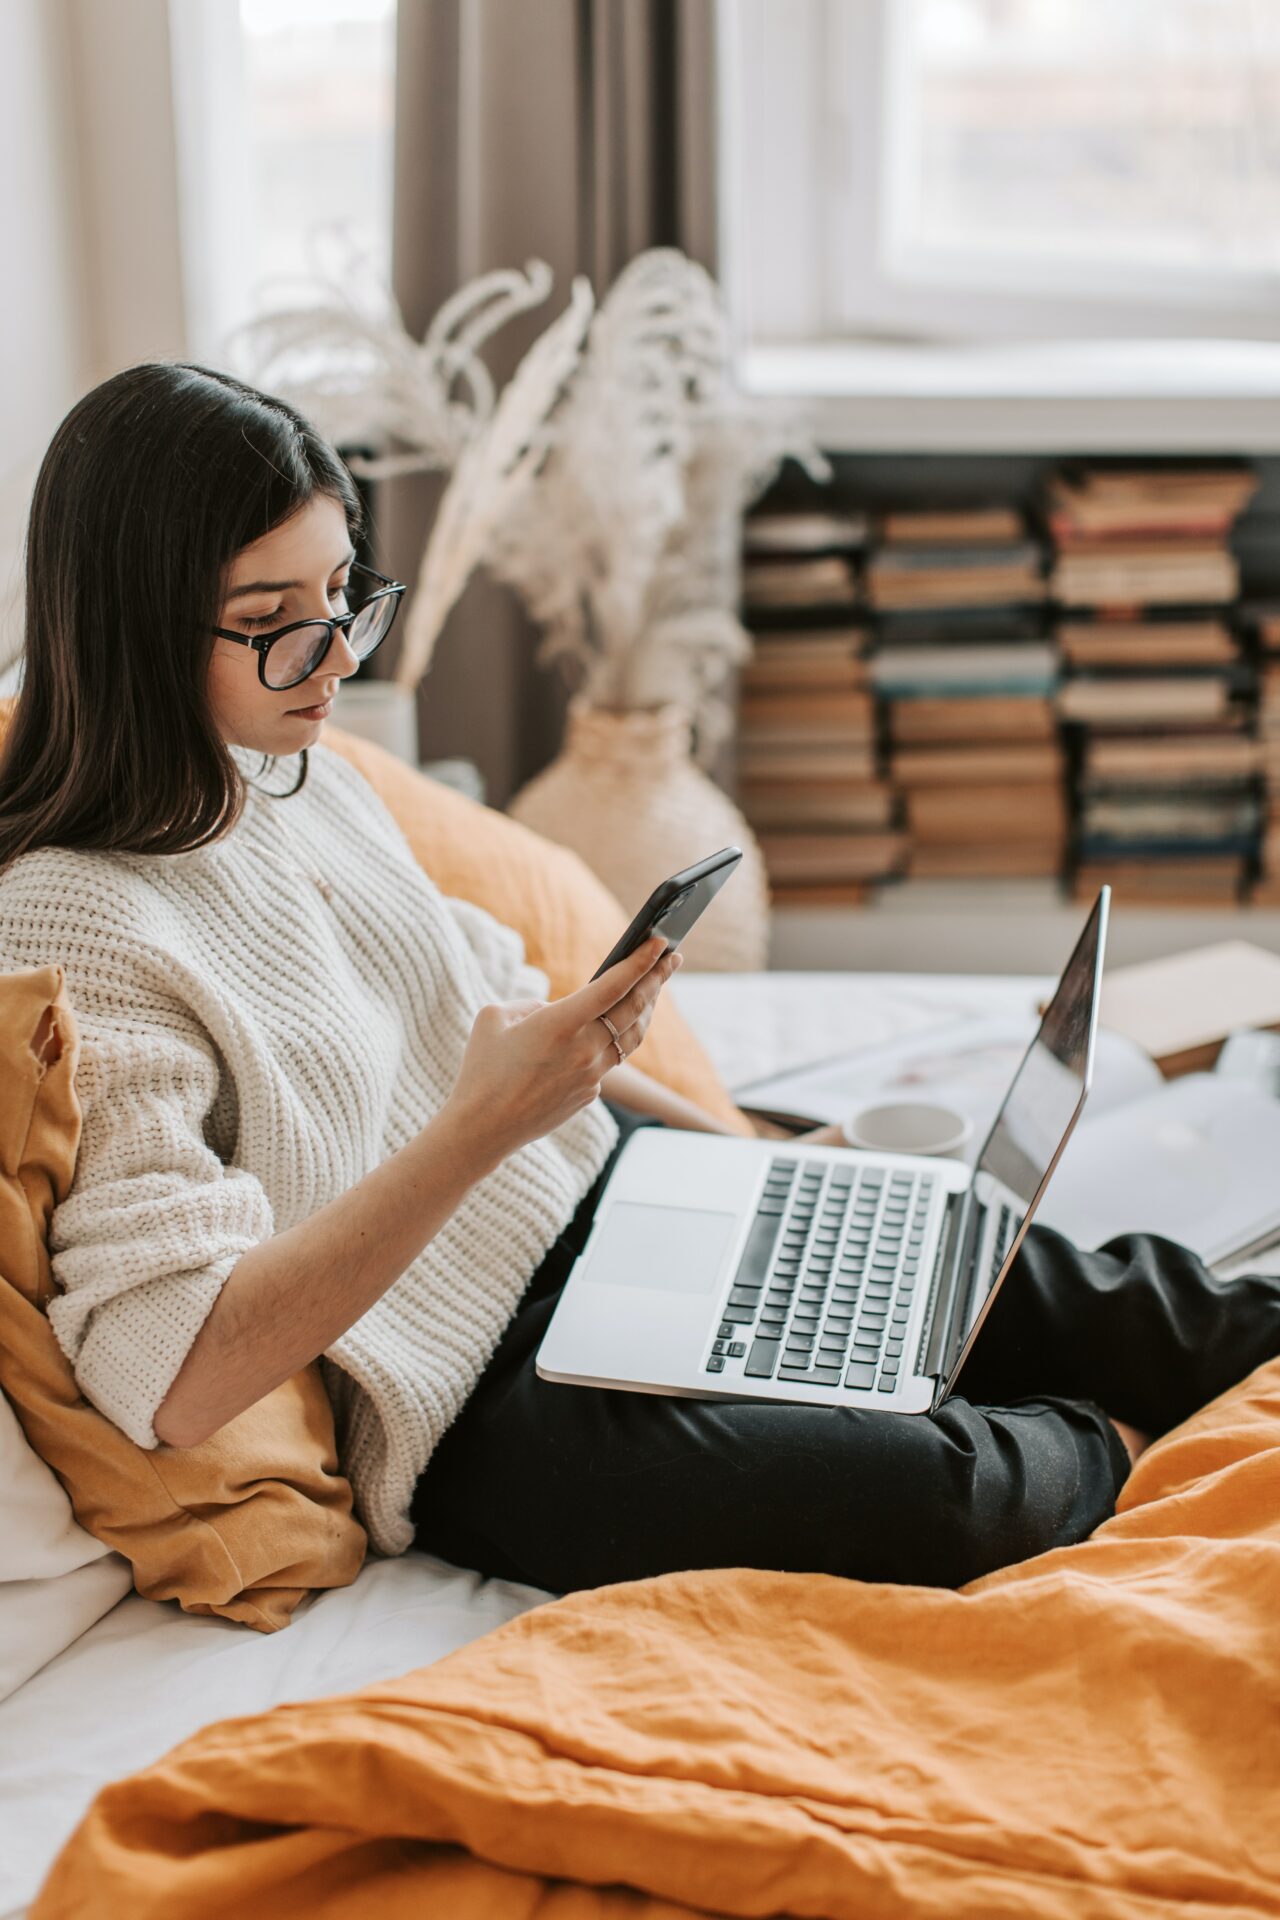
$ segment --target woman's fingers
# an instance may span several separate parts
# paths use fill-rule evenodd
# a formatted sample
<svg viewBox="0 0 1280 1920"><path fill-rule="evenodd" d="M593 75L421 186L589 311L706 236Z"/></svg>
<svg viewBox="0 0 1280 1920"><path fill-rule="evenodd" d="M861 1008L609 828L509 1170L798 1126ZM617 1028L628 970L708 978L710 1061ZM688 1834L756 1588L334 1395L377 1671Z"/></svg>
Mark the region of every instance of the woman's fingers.
<svg viewBox="0 0 1280 1920"><path fill-rule="evenodd" d="M673 953L658 964L645 981L646 1000L636 1017L624 1026L617 1016L623 1010L619 1007L607 1017L617 1029L620 1043L626 1056L634 1053L643 1040L653 1017L662 985L682 963L681 956Z"/></svg>
<svg viewBox="0 0 1280 1920"><path fill-rule="evenodd" d="M620 1033L631 1028L640 1020L650 1015L663 986L681 963L681 956L674 950L670 950L653 965L640 982L619 1000L608 1016Z"/></svg>
<svg viewBox="0 0 1280 1920"><path fill-rule="evenodd" d="M630 955L617 963L600 976L556 1003L562 1018L574 1027L582 1027L603 1014L613 1015L613 1010L648 972L666 949L666 943L660 935L653 935Z"/></svg>

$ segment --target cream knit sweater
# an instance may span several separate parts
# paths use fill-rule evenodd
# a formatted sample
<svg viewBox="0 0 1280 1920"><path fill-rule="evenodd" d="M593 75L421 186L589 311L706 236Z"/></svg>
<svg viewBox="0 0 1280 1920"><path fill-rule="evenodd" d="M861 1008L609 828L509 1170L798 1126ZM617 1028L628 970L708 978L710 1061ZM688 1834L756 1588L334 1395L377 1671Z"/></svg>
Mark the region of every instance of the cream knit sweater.
<svg viewBox="0 0 1280 1920"><path fill-rule="evenodd" d="M155 1448L154 1417L232 1267L247 1248L309 1216L410 1140L451 1092L476 1012L486 1001L545 996L546 977L525 964L520 937L471 904L445 898L417 866L398 828L363 777L324 748L312 750L308 781L294 798L275 798L252 782L241 821L218 845L178 856L138 856L46 850L22 858L0 880L0 971L61 964L83 1040L77 1080L84 1132L71 1192L52 1219L53 1269L61 1290L48 1315L86 1397L141 1446ZM483 1178L404 1274L326 1353L323 1369L337 1418L340 1456L374 1546L398 1554L410 1543L409 1503L418 1474L475 1383L536 1267L599 1173L617 1130L599 1101ZM274 769L276 786L293 784L296 760ZM242 770L258 771L260 758L236 752Z"/></svg>

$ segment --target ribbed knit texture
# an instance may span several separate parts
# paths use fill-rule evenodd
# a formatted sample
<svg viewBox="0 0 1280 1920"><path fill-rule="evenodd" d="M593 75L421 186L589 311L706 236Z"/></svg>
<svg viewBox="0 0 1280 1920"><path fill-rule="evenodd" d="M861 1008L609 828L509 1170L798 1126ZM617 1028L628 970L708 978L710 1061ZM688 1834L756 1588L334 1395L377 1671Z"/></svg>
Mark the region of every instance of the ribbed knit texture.
<svg viewBox="0 0 1280 1920"><path fill-rule="evenodd" d="M141 856L46 850L26 856L0 878L0 970L63 965L83 1042L77 1078L84 1127L73 1188L52 1219L53 1271L61 1289L48 1315L85 1396L142 1447L156 1447L153 1419L233 1265L249 1247L313 1214L409 1141L451 1093L477 1010L488 1001L546 996L547 977L525 963L521 937L469 903L445 898L417 866L396 824L361 775L325 749L314 749L302 792L278 799L251 783L242 819L218 845L182 855ZM477 1185L405 1273L325 1354L325 1376L337 1417L341 1461L374 1546L399 1553L411 1542L408 1508L416 1479L484 1367L534 1270L600 1171L617 1131L600 1102L515 1154ZM297 761L273 769L270 784L292 785ZM236 751L242 769L255 772L261 759Z"/></svg>

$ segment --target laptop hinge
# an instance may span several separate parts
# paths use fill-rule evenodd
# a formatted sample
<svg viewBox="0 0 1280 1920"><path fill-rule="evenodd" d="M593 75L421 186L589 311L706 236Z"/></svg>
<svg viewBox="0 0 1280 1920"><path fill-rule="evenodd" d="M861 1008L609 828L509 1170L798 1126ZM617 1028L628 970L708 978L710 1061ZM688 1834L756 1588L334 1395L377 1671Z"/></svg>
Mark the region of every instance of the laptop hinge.
<svg viewBox="0 0 1280 1920"><path fill-rule="evenodd" d="M962 1231L958 1232L950 1284L947 1290L944 1310L941 1302L931 1334L926 1371L940 1378L949 1376L958 1346L963 1340L974 1277L974 1256L988 1211L970 1189L965 1196Z"/></svg>
<svg viewBox="0 0 1280 1920"><path fill-rule="evenodd" d="M939 1242L922 1331L922 1349L916 1372L935 1376L940 1372L943 1346L956 1284L958 1250L970 1210L971 1188L948 1196L942 1233Z"/></svg>

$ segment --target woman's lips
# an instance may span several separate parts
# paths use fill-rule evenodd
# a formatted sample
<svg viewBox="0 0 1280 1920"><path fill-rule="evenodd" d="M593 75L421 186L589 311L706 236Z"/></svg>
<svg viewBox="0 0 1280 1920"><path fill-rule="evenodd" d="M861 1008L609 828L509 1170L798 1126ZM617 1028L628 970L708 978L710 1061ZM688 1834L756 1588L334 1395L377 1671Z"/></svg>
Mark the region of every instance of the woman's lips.
<svg viewBox="0 0 1280 1920"><path fill-rule="evenodd" d="M292 717L300 717L310 721L322 721L328 717L332 711L333 701L329 700L309 707L288 710Z"/></svg>

